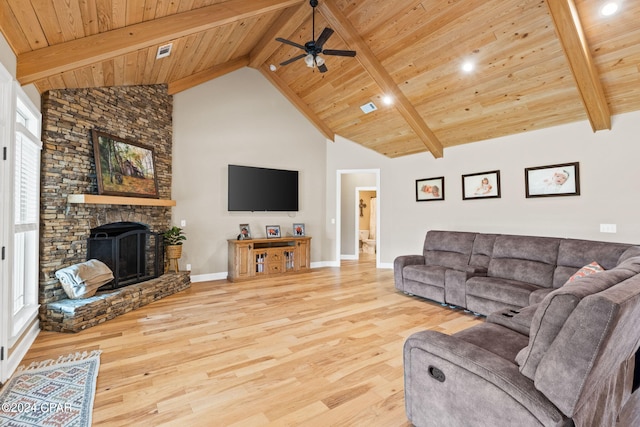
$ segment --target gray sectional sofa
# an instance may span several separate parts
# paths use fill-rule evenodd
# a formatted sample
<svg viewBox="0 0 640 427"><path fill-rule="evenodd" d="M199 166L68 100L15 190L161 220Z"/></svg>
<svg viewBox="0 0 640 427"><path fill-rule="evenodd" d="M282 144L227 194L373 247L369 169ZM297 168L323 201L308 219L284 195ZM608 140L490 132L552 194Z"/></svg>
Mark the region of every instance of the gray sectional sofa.
<svg viewBox="0 0 640 427"><path fill-rule="evenodd" d="M640 250L638 246L580 240L449 232L430 232L425 242L424 263L411 256L396 260L396 267L408 268L406 275L396 272L396 286L401 285L403 291L446 302L453 298L461 306L487 313L494 307L500 308L488 314L485 322L450 336L436 331L424 331L412 334L404 345L405 401L407 417L415 426L578 426L593 427L614 425L621 409L628 400L634 387L634 370L640 338ZM605 267L603 271L568 279L582 267L594 261ZM473 262L462 263L466 249ZM447 243L431 241L434 237L444 237ZM424 265L421 276L414 268Z"/></svg>
<svg viewBox="0 0 640 427"><path fill-rule="evenodd" d="M426 234L422 255L407 255L397 257L394 261L395 288L405 293L460 307L484 315L503 309L519 309L541 301L547 294L563 285L571 275L586 265L595 261L607 271L626 259L640 254L640 247L628 244L601 242L576 239L431 230Z"/></svg>

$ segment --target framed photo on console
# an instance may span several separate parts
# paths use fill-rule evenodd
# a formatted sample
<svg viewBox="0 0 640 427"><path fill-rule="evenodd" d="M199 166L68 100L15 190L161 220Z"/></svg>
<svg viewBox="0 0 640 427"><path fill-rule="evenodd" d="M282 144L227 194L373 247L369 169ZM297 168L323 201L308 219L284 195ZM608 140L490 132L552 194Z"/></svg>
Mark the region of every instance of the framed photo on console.
<svg viewBox="0 0 640 427"><path fill-rule="evenodd" d="M494 171L490 171L472 174L462 175L462 188L463 200L483 198L501 198L500 179L500 173L499 169Z"/></svg>
<svg viewBox="0 0 640 427"><path fill-rule="evenodd" d="M580 195L579 168L579 162L559 164L554 165L525 168L525 192L526 198L539 197L567 196Z"/></svg>
<svg viewBox="0 0 640 427"><path fill-rule="evenodd" d="M267 238L279 238L281 237L280 226L278 225L267 225L266 228L266 232Z"/></svg>
<svg viewBox="0 0 640 427"><path fill-rule="evenodd" d="M251 239L251 233L249 224L240 224L239 227L240 233L238 239L239 240L244 240Z"/></svg>
<svg viewBox="0 0 640 427"><path fill-rule="evenodd" d="M118 137L94 130L92 134L98 189L99 194L109 195L159 198L155 166L155 161L153 148L122 139Z"/></svg>
<svg viewBox="0 0 640 427"><path fill-rule="evenodd" d="M415 190L416 194L416 201L428 201L443 200L445 199L444 186L444 177L436 177L434 178L430 178L420 179L416 180L416 186Z"/></svg>
<svg viewBox="0 0 640 427"><path fill-rule="evenodd" d="M305 225L302 223L294 223L293 226L293 235L296 236L305 236Z"/></svg>

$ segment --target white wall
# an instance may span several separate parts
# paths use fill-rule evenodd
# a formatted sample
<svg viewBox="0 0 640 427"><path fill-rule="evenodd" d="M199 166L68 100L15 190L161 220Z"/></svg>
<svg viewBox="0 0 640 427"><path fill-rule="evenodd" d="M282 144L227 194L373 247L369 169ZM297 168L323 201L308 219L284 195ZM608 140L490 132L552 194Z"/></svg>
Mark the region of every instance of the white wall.
<svg viewBox="0 0 640 427"><path fill-rule="evenodd" d="M306 234L312 236L311 262L322 261L325 208L326 139L256 70L245 68L180 93L174 96L173 198L178 202L173 211L173 222L178 226L183 219L187 221L185 229L188 239L184 246L181 268L190 263L194 280L226 277L227 265L227 239L235 238L239 232L238 224L249 223L254 237L264 237L266 225L281 225L283 236L292 233L292 223L305 223ZM228 164L299 170L300 211L296 213L275 213L227 212L227 168Z"/></svg>
<svg viewBox="0 0 640 427"><path fill-rule="evenodd" d="M327 214L330 219L336 211L334 191L336 170L380 168L381 193L380 262L389 266L399 254L420 253L426 230L437 229L556 236L640 244L640 223L637 219L640 169L637 165L640 157L640 111L614 117L612 130L592 133L588 121L445 149L443 158L435 159L428 153L390 159L342 138L337 138L336 143L327 145ZM580 161L580 196L525 199L523 168ZM461 175L500 169L502 198L462 200ZM415 179L445 176L445 200L441 202L415 202ZM617 224L617 234L599 233L600 223ZM327 239L335 239L335 227L327 222ZM328 258L336 259L333 252Z"/></svg>
<svg viewBox="0 0 640 427"><path fill-rule="evenodd" d="M2 64L11 74L15 79L16 75L17 59L3 35L0 32L0 61ZM40 94L33 84L30 84L23 87L23 89L27 95L37 108L41 112L41 103Z"/></svg>

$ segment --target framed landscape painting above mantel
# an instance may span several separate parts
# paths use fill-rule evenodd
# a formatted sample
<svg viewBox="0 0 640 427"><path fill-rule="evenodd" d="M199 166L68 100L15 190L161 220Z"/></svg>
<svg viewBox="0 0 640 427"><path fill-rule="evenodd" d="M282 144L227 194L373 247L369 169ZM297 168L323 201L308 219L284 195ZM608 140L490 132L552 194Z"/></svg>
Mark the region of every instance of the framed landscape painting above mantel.
<svg viewBox="0 0 640 427"><path fill-rule="evenodd" d="M126 196L158 198L158 192L154 153L153 148L98 131L93 130L92 134L98 189L99 194L103 195Z"/></svg>

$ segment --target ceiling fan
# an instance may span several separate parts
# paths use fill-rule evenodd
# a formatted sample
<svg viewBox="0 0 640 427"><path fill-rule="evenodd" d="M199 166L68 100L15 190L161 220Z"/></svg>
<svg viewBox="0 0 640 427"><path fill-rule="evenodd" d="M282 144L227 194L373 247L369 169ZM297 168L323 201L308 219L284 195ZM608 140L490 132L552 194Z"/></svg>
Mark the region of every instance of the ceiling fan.
<svg viewBox="0 0 640 427"><path fill-rule="evenodd" d="M282 66L289 64L300 59L304 58L307 66L311 68L317 67L321 74L328 70L325 64L325 60L319 54L338 56L355 57L357 52L350 50L341 50L323 49L324 44L334 32L331 28L325 27L316 41L315 36L315 9L318 4L318 0L310 0L310 4L312 8L312 40L302 45L286 39L278 37L276 41L296 47L306 52L295 56L279 64Z"/></svg>

